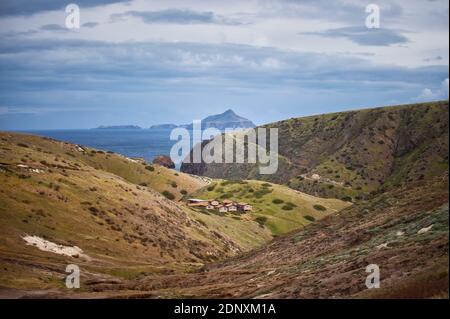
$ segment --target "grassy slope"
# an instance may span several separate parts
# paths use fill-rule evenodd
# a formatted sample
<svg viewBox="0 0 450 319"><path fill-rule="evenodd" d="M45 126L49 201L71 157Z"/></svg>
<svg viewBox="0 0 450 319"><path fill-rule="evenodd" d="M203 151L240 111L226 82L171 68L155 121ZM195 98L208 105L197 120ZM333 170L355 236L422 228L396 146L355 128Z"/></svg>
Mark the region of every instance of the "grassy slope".
<svg viewBox="0 0 450 319"><path fill-rule="evenodd" d="M223 231L223 218L219 216L205 216L167 199L151 188L161 191L168 188L167 183L175 181L180 188L193 191L208 184L204 181L157 166L154 171L148 171L143 163L134 163L118 155L102 153L90 150L85 154L79 151L75 145L32 136L8 133L0 133L0 239L0 286L24 288L62 287L65 264L76 263L89 270L85 280L98 280L107 278L126 279L144 275L164 272L189 270L199 267L205 262L227 257L262 244L271 238L268 231L260 228L257 223L250 221L241 222L230 218L227 223L234 231ZM27 234L38 236L59 244L79 247L94 261L88 262L80 258L65 257L42 251L26 245L21 237ZM144 182L153 187L138 186ZM41 170L33 173L29 168ZM182 194L176 193L179 199Z"/></svg>
<svg viewBox="0 0 450 319"><path fill-rule="evenodd" d="M197 164L183 165L182 170L216 178L251 179L265 180L287 185L295 189L317 196L333 198L351 197L354 201L368 198L377 193L398 187L402 184L434 177L448 170L448 101L361 110L291 119L263 126L269 128L279 128L279 143L280 165L276 175L259 175L256 165L240 164ZM310 179L314 173L320 175L320 180Z"/></svg>
<svg viewBox="0 0 450 319"><path fill-rule="evenodd" d="M448 298L449 285L448 278L449 267L448 260L449 223L448 196L448 174L427 181L417 182L377 196L369 201L363 201L336 214L331 215L296 232L278 238L269 244L246 254L209 266L200 273L181 276L163 276L153 283L144 278L134 285L134 289L149 290L156 296L194 296L214 298L417 298ZM381 272L381 290L368 290L364 284L367 276L366 267L371 264L379 265Z"/></svg>
<svg viewBox="0 0 450 319"><path fill-rule="evenodd" d="M351 204L335 199L324 199L308 195L291 189L285 186L257 181L244 181L240 182L226 181L219 181L194 194L193 197L204 199L228 199L240 202L247 202L254 206L254 211L250 213L242 215L249 219L260 220L260 223L268 227L274 235L278 235L287 233L309 224L313 221L321 219L331 214L341 210L349 206Z"/></svg>
<svg viewBox="0 0 450 319"><path fill-rule="evenodd" d="M181 193L191 193L203 187L208 184L204 179L179 172L157 165L150 165L141 160L133 161L120 155L101 152L93 150L89 150L89 154L94 156L83 156L78 152L72 153L77 159L86 164L111 173L121 177L131 183L139 185L145 185L161 193L167 191L174 195L176 200L178 200L185 196Z"/></svg>
<svg viewBox="0 0 450 319"><path fill-rule="evenodd" d="M241 191L242 200L255 204L256 210L254 214L220 216L192 210L182 204L167 199L159 193L170 188L179 200L184 195L173 190L185 189L190 192L206 195L209 181L157 166L149 170L146 162L136 162L119 155L88 149L83 153L76 145L33 136L9 133L0 133L0 232L0 286L21 289L41 289L63 288L64 269L67 264L75 263L81 267L85 291L114 289L126 280L134 280L147 276L153 277L173 272L180 273L197 269L207 262L220 260L259 247L272 239L274 234L285 233L310 222L302 218L306 213L319 219L348 205L337 200L322 200L275 185L269 185L273 193L250 198L246 197L247 186L254 188L256 195L264 188L260 182L250 181ZM35 235L58 244L80 247L92 260L68 257L42 251L35 247L27 246L22 238L26 235ZM280 206L270 202L276 197L295 204L295 210L281 212ZM237 184L225 182L224 191L238 191ZM268 218L265 228L254 220L260 215ZM328 209L324 212L317 212L311 206L315 204L321 204Z"/></svg>

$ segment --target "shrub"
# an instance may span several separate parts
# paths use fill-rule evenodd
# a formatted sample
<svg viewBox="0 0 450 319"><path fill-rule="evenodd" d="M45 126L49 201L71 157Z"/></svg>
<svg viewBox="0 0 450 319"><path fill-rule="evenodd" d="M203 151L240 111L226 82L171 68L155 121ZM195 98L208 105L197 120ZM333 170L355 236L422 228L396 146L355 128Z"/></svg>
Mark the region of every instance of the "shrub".
<svg viewBox="0 0 450 319"><path fill-rule="evenodd" d="M353 200L353 198L349 196L346 196L342 198L343 201L352 202Z"/></svg>
<svg viewBox="0 0 450 319"><path fill-rule="evenodd" d="M268 183L264 183L260 186L265 187L272 187L272 185Z"/></svg>
<svg viewBox="0 0 450 319"><path fill-rule="evenodd" d="M254 194L254 195L256 198L260 198L264 196L273 192L273 190L267 188L263 188L259 190L257 190Z"/></svg>
<svg viewBox="0 0 450 319"><path fill-rule="evenodd" d="M225 186L239 184L247 184L247 182L240 180L226 180L221 183L221 186Z"/></svg>
<svg viewBox="0 0 450 319"><path fill-rule="evenodd" d="M311 222L314 222L316 219L312 216L307 215L303 217L305 218L305 219Z"/></svg>
<svg viewBox="0 0 450 319"><path fill-rule="evenodd" d="M173 188L177 188L178 187L177 183L173 181L172 183L171 181L171 185Z"/></svg>
<svg viewBox="0 0 450 319"><path fill-rule="evenodd" d="M208 228L207 224L203 221L199 219L196 220L196 221L205 227Z"/></svg>
<svg viewBox="0 0 450 319"><path fill-rule="evenodd" d="M290 211L293 210L293 207L289 205L285 205L281 208L286 211Z"/></svg>
<svg viewBox="0 0 450 319"><path fill-rule="evenodd" d="M145 167L148 171L153 172L155 170L153 166L149 165Z"/></svg>
<svg viewBox="0 0 450 319"><path fill-rule="evenodd" d="M280 204L284 203L284 201L280 199L274 199L272 202L275 204Z"/></svg>
<svg viewBox="0 0 450 319"><path fill-rule="evenodd" d="M260 226L264 226L268 219L266 218L268 217L259 216L261 217L257 217L255 220Z"/></svg>
<svg viewBox="0 0 450 319"><path fill-rule="evenodd" d="M183 195L187 195L189 193L187 191L183 189L182 191L181 189L180 193Z"/></svg>
<svg viewBox="0 0 450 319"><path fill-rule="evenodd" d="M326 207L325 207L321 205L315 205L313 206L315 210L320 211L325 211L327 210Z"/></svg>
<svg viewBox="0 0 450 319"><path fill-rule="evenodd" d="M287 202L286 205L293 207L297 207L297 205L291 202Z"/></svg>
<svg viewBox="0 0 450 319"><path fill-rule="evenodd" d="M21 147L28 148L30 147L26 144L22 143L21 143L16 144Z"/></svg>
<svg viewBox="0 0 450 319"><path fill-rule="evenodd" d="M89 211L90 211L95 214L96 213L100 212L99 211L97 208L92 206L93 207L89 207Z"/></svg>
<svg viewBox="0 0 450 319"><path fill-rule="evenodd" d="M207 190L211 192L211 191L215 191L214 190L216 186L217 185L212 185L208 187Z"/></svg>
<svg viewBox="0 0 450 319"><path fill-rule="evenodd" d="M175 196L171 193L169 191L165 191L161 194L164 196L168 199L170 200L174 200L175 198Z"/></svg>

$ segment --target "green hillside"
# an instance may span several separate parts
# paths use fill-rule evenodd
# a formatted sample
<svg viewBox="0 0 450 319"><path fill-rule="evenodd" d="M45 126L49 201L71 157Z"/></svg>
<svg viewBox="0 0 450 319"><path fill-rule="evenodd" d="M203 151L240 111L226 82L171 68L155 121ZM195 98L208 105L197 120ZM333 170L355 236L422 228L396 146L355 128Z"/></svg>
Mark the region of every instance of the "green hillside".
<svg viewBox="0 0 450 319"><path fill-rule="evenodd" d="M156 296L184 298L191 296L206 298L249 298L264 299L293 298L297 299L338 298L433 298L448 299L449 285L449 270L448 251L449 235L448 172L441 176L386 192L366 201L361 201L336 214L332 214L299 230L277 238L272 242L246 254L208 265L202 271L175 278L161 277L156 282L144 277L133 284L134 289L150 291ZM368 290L365 284L367 276L366 267L373 264L378 265L381 273L381 289Z"/></svg>
<svg viewBox="0 0 450 319"><path fill-rule="evenodd" d="M337 212L349 206L350 204L341 200L331 199L324 199L315 197L296 191L285 186L257 181L219 181L193 194L194 197L202 199L215 199L222 200L227 199L239 202L245 202L250 204L255 208L252 212L244 214L250 218L269 228L274 235L279 235L287 233L305 226L315 221ZM236 214L240 217L240 212Z"/></svg>
<svg viewBox="0 0 450 319"><path fill-rule="evenodd" d="M168 273L184 273L198 269L208 262L221 260L264 245L273 238L273 234L299 228L304 224L300 214L293 214L286 219L273 216L276 223L269 221L266 228L254 219L258 215L226 216L216 215L190 209L180 199L215 185L216 181L188 175L138 160L36 136L4 132L0 134L0 244L0 286L4 288L49 290L64 287L65 265L77 263L83 270L84 289L92 292L100 289L113 290L128 280L134 280L143 276L158 276ZM317 203L328 202L313 198L303 199L304 195L293 193L290 198L295 203L306 202ZM335 201L325 215L345 206ZM64 250L77 251L71 255L63 255ZM272 214L273 210L269 210L258 214ZM49 247L57 247L57 252L51 251Z"/></svg>
<svg viewBox="0 0 450 319"><path fill-rule="evenodd" d="M439 102L361 110L291 119L263 126L267 128L279 128L279 168L276 174L268 175L259 175L258 166L253 164L183 164L182 171L215 178L234 179L258 179L286 185L303 192L318 196L356 201L369 198L375 194L399 187L403 184L424 180L437 176L448 170L448 101Z"/></svg>
<svg viewBox="0 0 450 319"><path fill-rule="evenodd" d="M448 298L448 242L449 236L448 193L448 101L423 104L354 111L288 120L268 125L280 129L279 171L274 175L258 175L258 165L184 165L184 173L115 154L35 136L4 132L0 136L0 296L93 297L191 298ZM252 204L254 211L243 213L222 213L187 207L186 198L230 200ZM64 288L65 266L76 263L82 270L82 290L68 291ZM366 266L377 264L382 272L382 288L376 291L365 288Z"/></svg>
<svg viewBox="0 0 450 319"><path fill-rule="evenodd" d="M145 180L152 185L165 185L166 181L172 180L192 191L205 184L194 178L190 181L188 176L157 167L154 171L145 172L145 163L135 163L117 155L82 148L78 146L38 137L8 133L0 133L0 226L2 235L0 239L0 285L5 287L30 288L62 287L65 265L72 263L80 264L89 271L86 280L95 278L101 281L111 277L127 278L147 274L190 269L200 266L205 262L219 259L236 254L243 248L227 236L220 236L185 212L185 207L167 199L152 188L131 183ZM69 247L79 247L88 258L63 256L28 245L23 238L27 236L36 236L52 243ZM136 171L143 174L138 177Z"/></svg>

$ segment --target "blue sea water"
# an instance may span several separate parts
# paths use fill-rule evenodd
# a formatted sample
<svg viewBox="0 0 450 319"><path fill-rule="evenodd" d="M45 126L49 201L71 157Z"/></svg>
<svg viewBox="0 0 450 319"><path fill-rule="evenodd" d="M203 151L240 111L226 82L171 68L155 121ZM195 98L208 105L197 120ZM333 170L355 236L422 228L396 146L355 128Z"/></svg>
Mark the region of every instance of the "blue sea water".
<svg viewBox="0 0 450 319"><path fill-rule="evenodd" d="M144 158L150 162L158 155L169 155L172 147L177 141L171 141L170 136L171 130L129 130L120 129L116 130L51 130L27 131L26 133L47 137L62 141L68 142L106 151L112 151L129 157Z"/></svg>

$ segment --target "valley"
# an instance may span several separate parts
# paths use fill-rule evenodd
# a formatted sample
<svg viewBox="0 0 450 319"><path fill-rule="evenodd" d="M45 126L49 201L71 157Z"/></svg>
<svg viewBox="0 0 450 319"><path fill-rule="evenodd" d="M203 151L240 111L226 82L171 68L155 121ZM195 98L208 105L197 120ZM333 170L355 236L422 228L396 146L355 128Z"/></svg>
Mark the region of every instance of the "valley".
<svg viewBox="0 0 450 319"><path fill-rule="evenodd" d="M82 280L84 284L81 290L98 291L100 287L122 285L125 281L138 279L144 276L158 276L170 273L184 273L198 270L207 263L221 260L261 246L270 241L275 234L285 233L303 226L306 220L296 222L298 214L291 212L284 212L286 220L278 219L266 226L257 221L260 214L217 215L190 209L183 200L191 194L206 192L212 186L225 181L214 181L186 174L141 160L41 137L12 133L0 133L1 175L0 202L1 222L0 258L1 262L0 285L3 289L11 289L20 291L64 289L65 268L67 264L77 264L84 270ZM293 202L311 206L322 201L310 196L304 197L293 192L289 197ZM347 206L343 201L329 201L334 211Z"/></svg>
<svg viewBox="0 0 450 319"><path fill-rule="evenodd" d="M448 102L432 103L347 112L294 119L266 125L280 129L279 170L276 175L258 175L255 164L185 164L181 172L138 159L47 138L9 132L0 132L0 291L1 297L141 298L448 298ZM249 203L254 210L222 213L188 205L189 198ZM380 266L382 277L381 289L369 290L365 287L366 267L372 263ZM81 289L69 290L65 287L66 268L71 263L81 268Z"/></svg>

